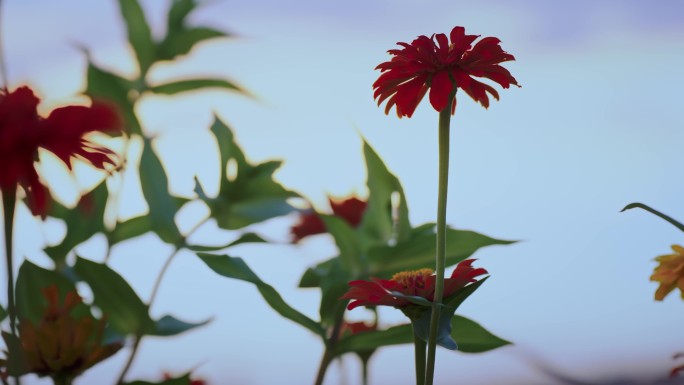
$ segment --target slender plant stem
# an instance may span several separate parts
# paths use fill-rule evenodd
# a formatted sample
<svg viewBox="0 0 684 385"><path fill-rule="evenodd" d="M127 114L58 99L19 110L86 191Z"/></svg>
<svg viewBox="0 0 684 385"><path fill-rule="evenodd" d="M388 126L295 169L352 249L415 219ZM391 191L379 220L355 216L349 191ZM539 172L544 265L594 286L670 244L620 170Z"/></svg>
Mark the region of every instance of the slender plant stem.
<svg viewBox="0 0 684 385"><path fill-rule="evenodd" d="M362 385L368 385L369 383L368 381L369 379L368 360L369 359L363 359L362 362Z"/></svg>
<svg viewBox="0 0 684 385"><path fill-rule="evenodd" d="M148 303L148 309L151 308L156 298L162 281L172 262L185 243L185 239L191 235L210 219L210 216L202 220L189 230L183 241L176 245L173 251L166 260L159 273L152 289ZM145 335L141 331L136 334L130 355L115 384L122 384L137 354L141 342L144 336Z"/></svg>
<svg viewBox="0 0 684 385"><path fill-rule="evenodd" d="M18 339L16 324L16 318L17 318L15 297L14 284L13 242L14 217L16 205L16 187L14 188L8 188L2 191L3 209L5 246L7 275L8 311L10 326L10 331L14 339ZM20 375L15 377L15 385L21 385Z"/></svg>
<svg viewBox="0 0 684 385"><path fill-rule="evenodd" d="M436 350L436 343L438 331L441 306L444 288L444 274L446 259L446 217L448 182L450 129L451 109L450 107L453 102L454 95L452 94L449 99L448 107L443 109L439 115L439 131L438 135L439 145L438 197L437 218L436 251L436 281L434 298L431 315L429 336L427 350L427 356L425 376L425 385L433 385Z"/></svg>
<svg viewBox="0 0 684 385"><path fill-rule="evenodd" d="M327 369L334 358L333 352L336 344L338 342L342 325L344 318L344 313L346 309L346 306L341 300L337 307L335 319L330 337L325 344L325 351L321 360L315 382L315 385L322 385Z"/></svg>
<svg viewBox="0 0 684 385"><path fill-rule="evenodd" d="M414 331L414 338L415 360L416 385L424 385L425 378L426 362L426 344Z"/></svg>

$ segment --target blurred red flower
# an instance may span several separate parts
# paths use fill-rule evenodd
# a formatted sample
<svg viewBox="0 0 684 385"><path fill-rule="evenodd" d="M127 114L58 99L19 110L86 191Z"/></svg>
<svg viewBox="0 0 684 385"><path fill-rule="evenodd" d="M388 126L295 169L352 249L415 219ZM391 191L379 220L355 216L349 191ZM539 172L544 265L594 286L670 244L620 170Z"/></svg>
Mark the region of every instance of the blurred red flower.
<svg viewBox="0 0 684 385"><path fill-rule="evenodd" d="M429 38L422 34L411 43L397 42L402 48L387 51L393 56L390 61L384 62L377 66L382 73L378 79L373 83L374 97L379 105L387 99L385 113L389 113L390 109L395 105L397 114L400 118L404 116L411 117L426 92L430 89L429 101L438 112L448 107L449 96L459 88L463 89L469 96L486 108L489 106L488 93L498 100L499 94L492 86L473 79L473 76L487 78L497 83L504 88L518 84L510 72L499 64L506 61L515 60L514 56L502 50L499 38L487 37L472 45L479 35L466 35L464 28L456 26L450 33L450 41L445 34L436 34ZM451 110L455 113L456 99L451 106Z"/></svg>
<svg viewBox="0 0 684 385"><path fill-rule="evenodd" d="M340 298L352 300L346 308L351 310L359 306L371 306L380 305L391 306L402 309L414 304L404 297L406 296L421 297L431 302L434 301L435 283L436 279L432 269L420 269L420 270L396 273L390 280L372 278L372 281L358 280L349 282L350 289ZM449 278L445 278L443 298L447 298L469 284L477 281L476 277L487 273L486 269L472 267L473 259L468 259L459 263Z"/></svg>
<svg viewBox="0 0 684 385"><path fill-rule="evenodd" d="M90 107L82 106L69 106L56 109L45 118L38 115L37 108L39 101L30 88L23 86L11 92L0 91L0 173L0 189L4 191L15 190L20 185L26 193L29 205L34 214L44 214L47 208L48 196L47 189L39 180L34 164L38 158L38 149L43 148L53 153L71 169L71 158L76 157L88 162L97 168L104 169L105 164L114 164L112 150L96 145L84 138L86 134L97 131L104 132L112 132L121 130L122 124L119 115L109 105L95 102Z"/></svg>
<svg viewBox="0 0 684 385"><path fill-rule="evenodd" d="M340 335L344 336L347 335L354 335L360 333L377 330L377 324L372 324L370 325L362 321L358 322L351 322L344 320L340 329Z"/></svg>
<svg viewBox="0 0 684 385"><path fill-rule="evenodd" d="M367 205L367 202L361 200L355 197L351 197L340 201L336 201L331 198L329 200L333 215L340 217L353 227L357 227L360 224ZM310 211L301 214L298 223L291 228L292 242L297 243L306 236L325 233L326 229L324 224L318 213L314 211Z"/></svg>

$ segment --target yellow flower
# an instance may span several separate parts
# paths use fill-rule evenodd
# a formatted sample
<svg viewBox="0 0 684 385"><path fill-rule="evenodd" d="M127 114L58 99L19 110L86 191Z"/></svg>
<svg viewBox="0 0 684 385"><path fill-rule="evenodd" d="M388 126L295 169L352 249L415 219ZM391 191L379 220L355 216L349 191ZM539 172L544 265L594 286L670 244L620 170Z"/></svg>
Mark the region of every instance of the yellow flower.
<svg viewBox="0 0 684 385"><path fill-rule="evenodd" d="M671 246L675 254L663 255L654 259L660 263L655 269L649 280L661 283L655 294L655 300L661 301L672 291L676 288L680 288L680 294L684 300L684 247L677 245Z"/></svg>

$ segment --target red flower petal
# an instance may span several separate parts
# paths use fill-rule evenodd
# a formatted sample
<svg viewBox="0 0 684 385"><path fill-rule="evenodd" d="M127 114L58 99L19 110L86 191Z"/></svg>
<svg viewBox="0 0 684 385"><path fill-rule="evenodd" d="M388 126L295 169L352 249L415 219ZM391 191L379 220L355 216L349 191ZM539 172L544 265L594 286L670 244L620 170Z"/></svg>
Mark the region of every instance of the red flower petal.
<svg viewBox="0 0 684 385"><path fill-rule="evenodd" d="M436 110L441 112L443 109L447 107L449 97L453 89L453 83L447 71L439 71L432 78L429 97L431 104Z"/></svg>

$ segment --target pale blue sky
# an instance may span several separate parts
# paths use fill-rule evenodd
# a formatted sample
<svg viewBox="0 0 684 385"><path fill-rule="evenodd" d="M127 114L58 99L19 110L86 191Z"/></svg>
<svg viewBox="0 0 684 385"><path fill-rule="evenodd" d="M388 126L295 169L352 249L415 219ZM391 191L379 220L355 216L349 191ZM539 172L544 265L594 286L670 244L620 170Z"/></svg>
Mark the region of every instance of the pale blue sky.
<svg viewBox="0 0 684 385"><path fill-rule="evenodd" d="M681 91L684 87L684 2L675 0L641 1L430 1L382 0L333 2L256 0L248 2L213 0L192 16L194 21L235 32L240 38L206 43L176 65L156 68L153 75L160 79L183 74L211 74L233 78L254 94L257 100L215 91L175 99L147 98L139 108L148 131L158 133L158 148L172 175L173 191L190 196L196 173L209 192L216 188L213 144L207 129L214 110L231 125L249 158L256 160L278 158L286 161L277 178L325 209L325 195L365 194L360 135L366 137L405 186L414 225L434 220L436 189L436 114L425 102L410 120L387 116L373 103L371 85L378 74L373 68L388 57L385 51L420 34L446 32L460 24L470 33L499 37L517 60L506 65L524 87L501 91L502 98L486 111L462 95L453 125L448 222L456 227L475 230L499 238L524 240L518 245L481 250L476 256L493 277L462 309L462 313L518 345L479 356L439 351L438 384L553 383L531 367L525 355L537 354L558 369L588 381L612 376L633 377L668 373L673 353L684 350L684 303L674 294L661 303L652 301L656 285L648 281L655 256L668 253L671 243L684 243L684 235L666 223L643 212L618 213L625 204L640 200L684 220L681 148L684 138ZM154 378L161 370L198 368L197 372L216 384L299 384L312 382L322 348L315 337L269 310L251 285L217 277L188 252L171 266L153 313L172 313L192 321L216 316L211 325L173 340L146 340L130 376ZM134 71L115 1L8 0L3 2L2 27L11 84L27 83L39 89L48 106L71 102L83 85L84 57L73 44L89 47L98 63L125 73ZM323 235L298 246L255 246L236 249L262 278L276 286L293 306L314 317L317 313L318 294L294 288L304 268L335 253L330 241ZM168 249L148 235L116 250L112 260L145 299ZM411 346L386 348L373 358L370 382L404 384L412 377ZM18 253L41 259L33 233L40 228L25 215L18 229ZM350 356L344 370L332 369L326 385L358 384L357 362ZM142 1L157 33L161 32L167 1ZM121 354L91 373L81 384L89 384L119 369L125 356ZM293 218L282 218L261 229L270 237L284 240ZM145 209L133 187L125 216ZM198 238L211 242L226 236L208 224ZM81 253L97 260L104 250L96 238ZM191 227L198 211L189 210L179 218L180 226ZM48 240L59 240L57 225L41 231ZM402 322L400 313L387 309L385 320ZM63 200L74 199L76 190L63 186Z"/></svg>

